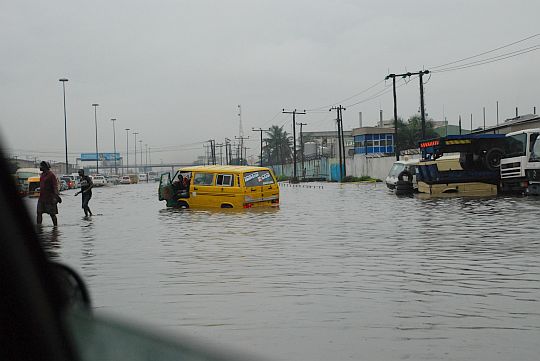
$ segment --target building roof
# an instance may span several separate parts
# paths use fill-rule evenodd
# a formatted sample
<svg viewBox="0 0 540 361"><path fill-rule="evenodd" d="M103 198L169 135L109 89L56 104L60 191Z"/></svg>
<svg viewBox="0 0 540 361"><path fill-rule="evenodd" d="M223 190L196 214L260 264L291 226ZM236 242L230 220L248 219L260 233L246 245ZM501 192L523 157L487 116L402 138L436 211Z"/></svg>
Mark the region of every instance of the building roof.
<svg viewBox="0 0 540 361"><path fill-rule="evenodd" d="M487 127L486 129L474 130L472 132L491 132L500 130L506 128L510 128L514 126L525 125L528 123L540 122L540 116L535 114L526 114L528 115L523 115L513 118L507 119L503 122L495 126Z"/></svg>
<svg viewBox="0 0 540 361"><path fill-rule="evenodd" d="M303 134L304 137L315 137L313 138L322 137L336 137L337 139L337 132L338 131L335 130L331 131L304 131ZM350 130L344 130L343 132L344 136L348 137L352 136L352 131Z"/></svg>
<svg viewBox="0 0 540 361"><path fill-rule="evenodd" d="M354 128L352 131L352 135L354 136L368 134L394 134L394 128L384 127L362 127L360 128Z"/></svg>
<svg viewBox="0 0 540 361"><path fill-rule="evenodd" d="M198 166L189 166L180 168L180 171L197 171L204 172L202 171L213 172L222 172L237 173L257 171L264 170L269 170L266 167L250 166L224 165L202 165Z"/></svg>

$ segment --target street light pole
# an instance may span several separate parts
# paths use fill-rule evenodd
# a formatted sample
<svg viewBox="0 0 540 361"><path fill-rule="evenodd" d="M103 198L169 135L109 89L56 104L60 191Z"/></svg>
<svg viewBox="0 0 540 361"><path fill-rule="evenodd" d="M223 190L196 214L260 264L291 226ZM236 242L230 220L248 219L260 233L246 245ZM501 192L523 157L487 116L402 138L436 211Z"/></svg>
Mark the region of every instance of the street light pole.
<svg viewBox="0 0 540 361"><path fill-rule="evenodd" d="M126 174L129 174L129 137L129 132L130 128L125 128L126 134Z"/></svg>
<svg viewBox="0 0 540 361"><path fill-rule="evenodd" d="M135 147L134 153L135 157L134 156L135 162L135 173L138 173L137 166L137 152L136 148L137 140L137 135L140 133L136 132L131 133L134 134L135 138L135 143L134 147Z"/></svg>
<svg viewBox="0 0 540 361"><path fill-rule="evenodd" d="M139 140L140 150L140 156L141 161L140 162L142 168L143 166L143 155L142 157L143 153L142 140ZM144 169L143 167L143 171L144 173Z"/></svg>
<svg viewBox="0 0 540 361"><path fill-rule="evenodd" d="M66 107L65 86L65 82L69 81L68 80L67 78L62 78L58 81L62 82L63 94L63 99L64 115L65 145L65 174L69 174L68 166L69 168L68 161L68 155L67 134L67 122Z"/></svg>
<svg viewBox="0 0 540 361"><path fill-rule="evenodd" d="M113 126L113 140L114 158L115 170L115 174L118 175L117 168L117 158L116 151L115 134L115 124L116 118L111 118L111 119Z"/></svg>
<svg viewBox="0 0 540 361"><path fill-rule="evenodd" d="M97 106L98 108L99 104L95 103L91 105L94 107L95 123L95 137L96 157L96 174L99 174L99 161L98 142L98 136L97 117Z"/></svg>
<svg viewBox="0 0 540 361"><path fill-rule="evenodd" d="M148 170L148 144L145 144L145 172L149 171Z"/></svg>

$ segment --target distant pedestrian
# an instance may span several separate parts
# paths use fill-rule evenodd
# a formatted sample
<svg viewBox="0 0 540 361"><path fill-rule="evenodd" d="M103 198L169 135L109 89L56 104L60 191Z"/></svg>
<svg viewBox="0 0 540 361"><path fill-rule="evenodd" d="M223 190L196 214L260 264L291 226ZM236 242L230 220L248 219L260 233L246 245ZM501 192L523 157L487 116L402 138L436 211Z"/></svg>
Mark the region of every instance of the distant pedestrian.
<svg viewBox="0 0 540 361"><path fill-rule="evenodd" d="M37 207L37 224L42 225L42 217L43 213L49 214L52 220L54 226L57 226L57 216L58 212L57 205L61 200L59 196L58 185L56 176L50 169L50 163L43 161L40 164L41 175L40 176L40 192Z"/></svg>
<svg viewBox="0 0 540 361"><path fill-rule="evenodd" d="M74 195L76 196L82 192L82 207L84 211L86 217L93 216L88 204L92 196L92 192L91 190L93 187L93 183L90 177L84 174L84 170L80 169L78 172L80 179L81 190Z"/></svg>

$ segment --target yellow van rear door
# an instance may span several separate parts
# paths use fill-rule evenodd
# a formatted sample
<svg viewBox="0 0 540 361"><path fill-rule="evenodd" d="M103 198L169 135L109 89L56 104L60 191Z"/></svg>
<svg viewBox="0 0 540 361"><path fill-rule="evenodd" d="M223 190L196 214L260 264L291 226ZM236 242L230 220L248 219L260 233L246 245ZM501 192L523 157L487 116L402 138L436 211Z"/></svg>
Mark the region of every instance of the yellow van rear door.
<svg viewBox="0 0 540 361"><path fill-rule="evenodd" d="M278 197L279 190L274 178L269 170L257 170L259 171L248 172L244 173L243 178L246 189L246 202L251 202L256 203L264 201L270 201L273 199Z"/></svg>

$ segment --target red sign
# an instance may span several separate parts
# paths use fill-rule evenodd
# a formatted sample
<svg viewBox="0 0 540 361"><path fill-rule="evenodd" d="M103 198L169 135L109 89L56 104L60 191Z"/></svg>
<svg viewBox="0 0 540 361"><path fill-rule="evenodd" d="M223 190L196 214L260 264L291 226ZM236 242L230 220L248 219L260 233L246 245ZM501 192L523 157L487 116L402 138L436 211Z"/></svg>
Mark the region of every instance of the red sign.
<svg viewBox="0 0 540 361"><path fill-rule="evenodd" d="M430 141L422 142L420 144L420 148L426 148L435 146L439 145L439 140L434 140Z"/></svg>

